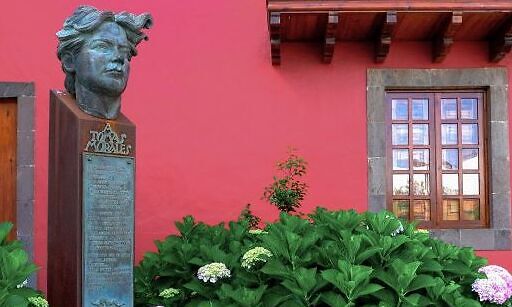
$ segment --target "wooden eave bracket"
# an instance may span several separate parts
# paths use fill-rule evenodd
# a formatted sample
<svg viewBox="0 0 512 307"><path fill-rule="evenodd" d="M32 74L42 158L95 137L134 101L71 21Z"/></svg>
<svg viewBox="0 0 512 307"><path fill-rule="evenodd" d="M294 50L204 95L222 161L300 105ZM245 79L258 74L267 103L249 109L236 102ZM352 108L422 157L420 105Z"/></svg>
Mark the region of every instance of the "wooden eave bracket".
<svg viewBox="0 0 512 307"><path fill-rule="evenodd" d="M338 27L339 21L339 13L334 11L328 13L328 19L326 25L324 41L323 50L323 63L331 63L334 51L335 44L336 40L336 35Z"/></svg>
<svg viewBox="0 0 512 307"><path fill-rule="evenodd" d="M453 11L450 15L443 23L441 30L438 34L434 39L433 44L433 62L437 63L441 63L445 58L450 51L454 41L454 37L461 27L463 19L463 11Z"/></svg>
<svg viewBox="0 0 512 307"><path fill-rule="evenodd" d="M511 14L501 28L497 31L497 35L493 36L489 42L490 62L496 63L500 61L511 51L512 47L512 14Z"/></svg>
<svg viewBox="0 0 512 307"><path fill-rule="evenodd" d="M383 63L387 56L389 52L391 44L392 37L395 27L397 23L397 11L387 11L384 20L380 28L379 33L375 46L375 63Z"/></svg>
<svg viewBox="0 0 512 307"><path fill-rule="evenodd" d="M281 55L280 51L281 47L281 12L269 12L269 29L271 49L271 53L272 65L280 65L281 61Z"/></svg>

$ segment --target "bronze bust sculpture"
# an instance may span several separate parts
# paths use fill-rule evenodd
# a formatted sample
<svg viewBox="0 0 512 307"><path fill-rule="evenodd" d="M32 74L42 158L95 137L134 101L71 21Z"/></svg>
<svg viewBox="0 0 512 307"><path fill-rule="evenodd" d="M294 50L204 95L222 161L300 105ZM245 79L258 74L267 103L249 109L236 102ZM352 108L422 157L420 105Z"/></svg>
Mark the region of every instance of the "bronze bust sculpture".
<svg viewBox="0 0 512 307"><path fill-rule="evenodd" d="M65 86L68 92L76 97L77 103L81 110L93 116L108 119L116 119L120 111L121 95L125 90L129 75L131 57L137 55L136 47L143 39L147 41L147 36L142 32L143 28L149 29L152 24L151 14L145 13L138 16L127 12L114 13L109 11L102 11L90 6L80 6L74 11L73 15L67 18L62 29L57 33L58 41L58 57L61 62L63 71L66 73Z"/></svg>

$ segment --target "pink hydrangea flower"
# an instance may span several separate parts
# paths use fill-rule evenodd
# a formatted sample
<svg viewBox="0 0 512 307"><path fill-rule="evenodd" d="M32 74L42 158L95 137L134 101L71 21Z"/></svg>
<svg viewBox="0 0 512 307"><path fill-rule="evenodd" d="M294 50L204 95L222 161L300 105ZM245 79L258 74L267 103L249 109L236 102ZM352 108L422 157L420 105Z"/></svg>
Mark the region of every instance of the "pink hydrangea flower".
<svg viewBox="0 0 512 307"><path fill-rule="evenodd" d="M487 301L492 303L501 304L505 303L512 295L512 275L505 269L499 266L493 265L489 265L479 269L478 272L483 273L487 276L487 279L476 279L472 286L472 290L478 294L480 301Z"/></svg>

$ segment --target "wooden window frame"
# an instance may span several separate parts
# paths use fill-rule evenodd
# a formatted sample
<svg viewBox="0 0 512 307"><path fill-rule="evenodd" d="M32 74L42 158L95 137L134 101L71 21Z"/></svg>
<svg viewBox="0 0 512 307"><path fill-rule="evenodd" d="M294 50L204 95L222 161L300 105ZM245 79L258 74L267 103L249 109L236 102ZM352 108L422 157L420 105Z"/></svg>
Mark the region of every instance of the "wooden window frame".
<svg viewBox="0 0 512 307"><path fill-rule="evenodd" d="M487 156L486 145L488 141L485 125L486 119L486 111L485 91L478 90L452 91L386 91L386 147L387 155L386 179L388 180L386 197L387 209L393 213L393 201L402 200L409 202L409 220L414 220L414 212L413 205L415 200L428 200L430 204L430 219L426 221L418 221L421 228L489 228L488 213L489 200L488 193L488 184L486 167ZM479 174L479 197L463 195L463 187L462 182L463 174ZM478 98L477 119L464 119L460 118L461 110L460 100L466 98ZM463 170L462 163L462 149L478 149L479 155L479 168L475 170ZM442 190L442 174L458 174L458 186L460 191L458 195L443 195ZM392 145L392 124L408 124L408 145ZM409 174L409 195L393 195L393 174ZM465 200L478 199L480 220L462 220L463 201ZM459 203L459 219L455 221L444 220L442 207L444 199L456 199ZM442 149L458 149L458 165L457 170L446 170L442 168ZM413 174L429 174L429 195L414 195ZM462 133L461 124L478 124L478 144L462 144ZM429 151L429 165L428 170L414 170L413 161L413 153L414 149L425 149ZM441 145L441 124L457 124L457 143ZM428 119L413 119L412 99L428 98ZM441 99L457 99L457 117L453 119L441 119ZM425 145L413 144L413 124L428 124L429 142ZM393 152L396 148L408 150L408 170L393 170ZM392 119L392 100L408 100L408 109L407 119Z"/></svg>

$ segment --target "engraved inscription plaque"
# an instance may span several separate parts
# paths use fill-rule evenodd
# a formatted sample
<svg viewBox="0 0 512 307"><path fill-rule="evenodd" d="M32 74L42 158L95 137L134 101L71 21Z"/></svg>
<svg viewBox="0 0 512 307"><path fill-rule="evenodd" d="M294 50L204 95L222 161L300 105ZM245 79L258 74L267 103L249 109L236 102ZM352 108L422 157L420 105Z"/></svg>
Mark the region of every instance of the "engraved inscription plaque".
<svg viewBox="0 0 512 307"><path fill-rule="evenodd" d="M121 307L133 307L133 268L134 224L134 158L126 157L89 153L83 152L83 250L82 299L84 307L106 306Z"/></svg>

